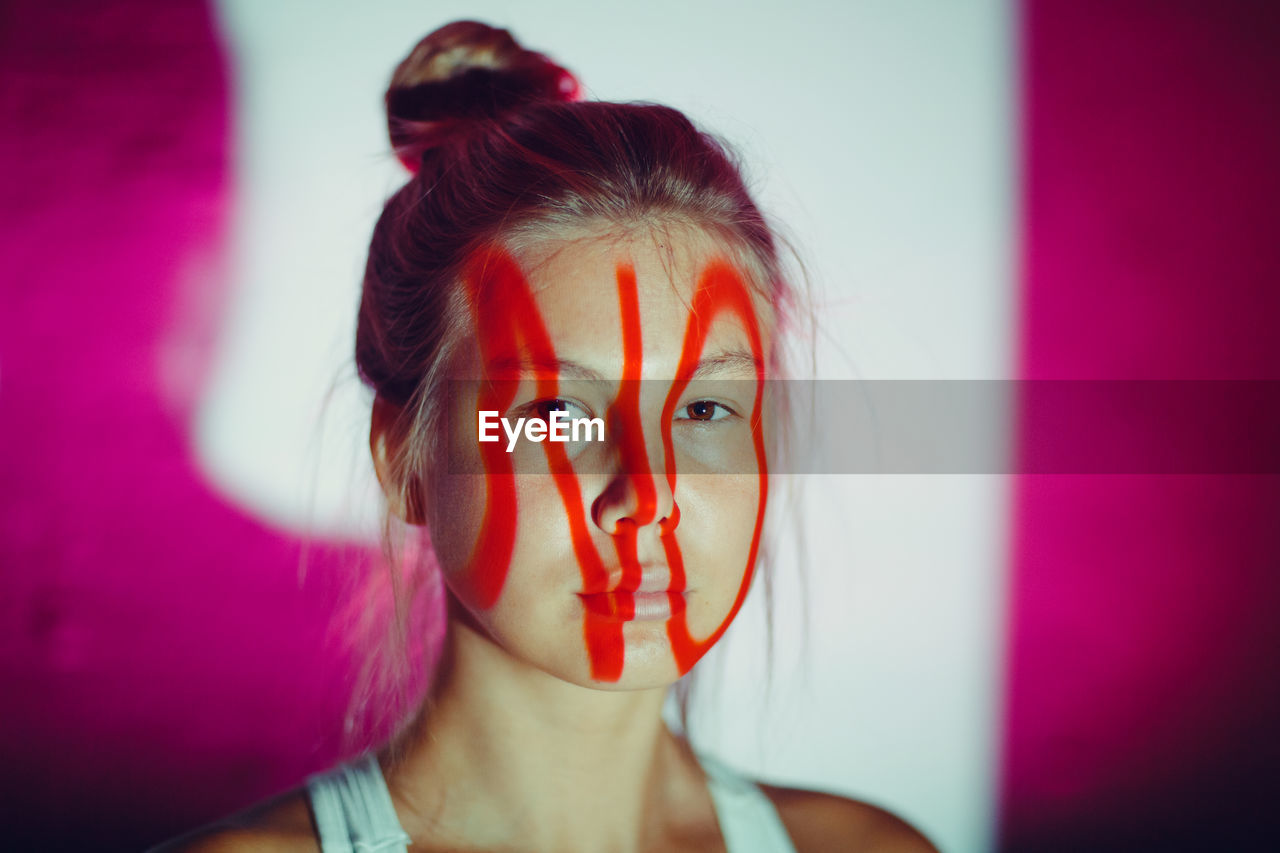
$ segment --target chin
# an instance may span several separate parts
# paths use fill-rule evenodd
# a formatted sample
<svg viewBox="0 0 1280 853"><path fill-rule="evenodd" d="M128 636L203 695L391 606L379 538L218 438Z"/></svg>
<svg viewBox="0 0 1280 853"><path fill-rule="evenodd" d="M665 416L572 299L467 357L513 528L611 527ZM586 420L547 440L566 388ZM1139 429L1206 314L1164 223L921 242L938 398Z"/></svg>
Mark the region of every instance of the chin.
<svg viewBox="0 0 1280 853"><path fill-rule="evenodd" d="M623 633L626 650L620 684L628 689L665 686L675 683L680 677L668 635L666 622L651 622L635 621L624 624Z"/></svg>
<svg viewBox="0 0 1280 853"><path fill-rule="evenodd" d="M603 681L592 674L590 665L581 651L573 655L574 661L562 661L567 665L545 668L550 674L583 687L606 691L633 691L667 687L679 680L680 676L668 635L666 621L636 621L625 622L622 627L622 638L624 649L620 677Z"/></svg>
<svg viewBox="0 0 1280 853"><path fill-rule="evenodd" d="M665 621L638 621L626 622L622 629L625 646L624 660L621 676L615 681L599 681L588 676L587 684L597 689L608 690L638 690L672 686L683 676L678 667L667 631L669 624Z"/></svg>

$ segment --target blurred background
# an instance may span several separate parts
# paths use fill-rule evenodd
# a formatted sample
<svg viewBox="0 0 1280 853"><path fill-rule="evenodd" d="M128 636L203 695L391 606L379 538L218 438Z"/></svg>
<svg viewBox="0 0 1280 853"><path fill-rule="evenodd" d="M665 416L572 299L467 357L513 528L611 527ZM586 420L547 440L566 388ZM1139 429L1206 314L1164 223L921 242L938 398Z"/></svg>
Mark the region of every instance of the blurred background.
<svg viewBox="0 0 1280 853"><path fill-rule="evenodd" d="M497 23L578 73L591 98L668 102L739 149L760 202L782 225L811 274L824 331L814 343L822 378L1280 380L1280 8L1268 2L1165 0L796 0L787 4L520 2L253 3L248 0L9 1L0 6L0 148L5 176L0 212L0 682L4 688L0 796L7 850L136 850L290 787L385 733L387 711L345 728L345 701L367 645L360 617L387 605L373 545L379 505L367 454L368 400L350 362L364 248L383 199L406 178L387 149L380 98L393 67L423 34L457 17ZM693 720L694 743L757 777L864 798L903 814L946 851L1275 850L1280 749L1280 475L1002 474L804 476L800 554L784 547L777 560L776 638L768 649L758 593L706 663ZM1026 450L1027 418L1012 383L999 440L1013 459Z"/></svg>

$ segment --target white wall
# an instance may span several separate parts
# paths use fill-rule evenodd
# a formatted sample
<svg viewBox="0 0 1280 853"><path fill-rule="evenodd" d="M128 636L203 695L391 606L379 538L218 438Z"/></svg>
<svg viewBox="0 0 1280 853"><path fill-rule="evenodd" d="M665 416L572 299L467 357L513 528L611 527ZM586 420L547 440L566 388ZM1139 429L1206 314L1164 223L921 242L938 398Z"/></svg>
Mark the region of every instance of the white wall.
<svg viewBox="0 0 1280 853"><path fill-rule="evenodd" d="M757 4L655 0L625 5L581 0L345 3L221 0L222 24L236 63L238 145L237 290L213 385L196 425L200 457L210 477L231 499L284 526L367 532L377 511L367 449L368 400L350 365L359 282L367 240L382 201L406 177L387 149L380 98L392 67L423 34L463 16L507 26L529 47L547 51L580 76L593 98L660 101L680 108L744 152L762 204L796 241L818 287L826 336L819 346L821 376L876 378L1006 378L1012 374L1012 12L1001 0L899 0ZM780 589L775 671L768 702L762 701L758 594L708 668L722 667L723 683L696 719L702 746L747 770L782 781L853 794L886 805L918 824L946 851L982 851L991 845L1006 486L997 476L876 476L805 477L809 642L802 648L796 560L785 553L776 566ZM335 393L320 418L325 393L336 378Z"/></svg>

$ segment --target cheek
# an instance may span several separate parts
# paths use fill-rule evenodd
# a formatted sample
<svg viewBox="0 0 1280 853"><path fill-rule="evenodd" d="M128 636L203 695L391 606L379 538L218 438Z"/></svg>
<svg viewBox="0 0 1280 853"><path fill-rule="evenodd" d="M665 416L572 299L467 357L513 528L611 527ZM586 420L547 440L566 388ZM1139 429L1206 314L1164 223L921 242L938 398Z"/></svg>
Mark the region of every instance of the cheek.
<svg viewBox="0 0 1280 853"><path fill-rule="evenodd" d="M694 475L680 478L677 488L677 500L681 508L681 522L675 537L683 550L725 582L741 579L745 572L759 507L759 478L754 475Z"/></svg>
<svg viewBox="0 0 1280 853"><path fill-rule="evenodd" d="M486 516L489 480L486 475L449 475L442 478L436 490L430 522L431 540L442 571L447 578L479 568L468 565L480 538L485 535L499 535L499 528L505 528L513 534L514 546L504 585L504 593L515 592L514 588L543 584L547 579L542 577L538 563L559 564L558 555L573 559L567 517L553 479L546 475L515 475L515 511L502 517ZM578 571L574 563L570 566L576 578Z"/></svg>
<svg viewBox="0 0 1280 853"><path fill-rule="evenodd" d="M530 475L516 475L516 497L518 521L516 526L511 581L517 582L524 576L533 576L539 574L538 568L540 564L557 562L564 558L572 561L568 568L574 577L581 575L573 556L568 517L553 478L548 475L534 474ZM523 573L516 572L521 568L525 569Z"/></svg>
<svg viewBox="0 0 1280 853"><path fill-rule="evenodd" d="M447 577L464 570L482 525L486 500L485 478L481 475L450 474L441 477L432 496L429 529L432 545L442 571Z"/></svg>

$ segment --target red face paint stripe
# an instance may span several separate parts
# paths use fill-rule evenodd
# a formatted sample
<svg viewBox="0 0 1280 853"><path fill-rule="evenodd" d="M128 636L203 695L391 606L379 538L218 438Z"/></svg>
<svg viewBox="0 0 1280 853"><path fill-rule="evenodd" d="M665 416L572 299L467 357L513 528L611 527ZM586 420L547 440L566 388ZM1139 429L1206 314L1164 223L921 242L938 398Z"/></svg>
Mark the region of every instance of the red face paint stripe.
<svg viewBox="0 0 1280 853"><path fill-rule="evenodd" d="M489 608L496 602L504 585L514 547L517 506L511 459L498 444L482 444L480 450L485 472L486 501L479 534L460 580L480 608ZM486 363L506 353L498 351L514 348L510 314L506 311L482 311L483 297L493 292L504 305L510 305L510 273L485 254L473 258L465 277L482 356ZM491 382L482 386L478 401L481 409L505 411L514 397L516 386L514 382Z"/></svg>
<svg viewBox="0 0 1280 853"><path fill-rule="evenodd" d="M556 354L528 285L514 258L500 248L491 247L476 253L468 267L466 278L483 362L487 365L499 361L509 363L517 358L521 343L531 360L554 363ZM486 494L492 503L487 504L477 545L464 576L481 608L491 607L498 600L509 568L517 525L517 510L510 455L498 444L485 444L481 450L486 472ZM609 578L588 532L578 481L563 446L548 441L542 445L567 514L575 556L579 564L585 590L605 588ZM584 630L593 678L617 681L622 669L622 625L616 622L598 622L588 614ZM537 386L538 397L554 397L558 391L558 377L538 375ZM484 397L505 409L514 397L514 382L508 394ZM497 387L504 383L488 382L485 387Z"/></svg>
<svg viewBox="0 0 1280 853"><path fill-rule="evenodd" d="M621 381L616 398L610 408L624 472L636 503L631 517L623 519L615 533L614 545L623 573L618 589L629 592L638 589L642 579L642 571L637 558L637 537L639 528L650 523L656 512L656 490L648 459L639 407L640 379L642 375L643 346L636 277L632 265L623 263L617 266L615 272L619 304L624 361ZM634 615L634 600L631 595L621 598L629 619Z"/></svg>
<svg viewBox="0 0 1280 853"><path fill-rule="evenodd" d="M671 427L676 401L687 386L704 351L707 332L715 316L722 311L733 311L743 320L756 364L757 384L751 420L751 425L759 482L757 514L743 578L729 614L712 634L702 640L695 640L689 631L687 617L683 612L669 621L667 626L678 671L684 675L723 634L741 608L753 576L767 501L767 463L761 418L764 384L762 343L753 305L747 288L734 268L720 259L709 264L701 276L687 325L682 354L675 379L664 406L663 423L664 458L669 487L674 495L677 483ZM683 566L673 526L663 529L662 540L669 563L674 567L680 561L683 576Z"/></svg>

